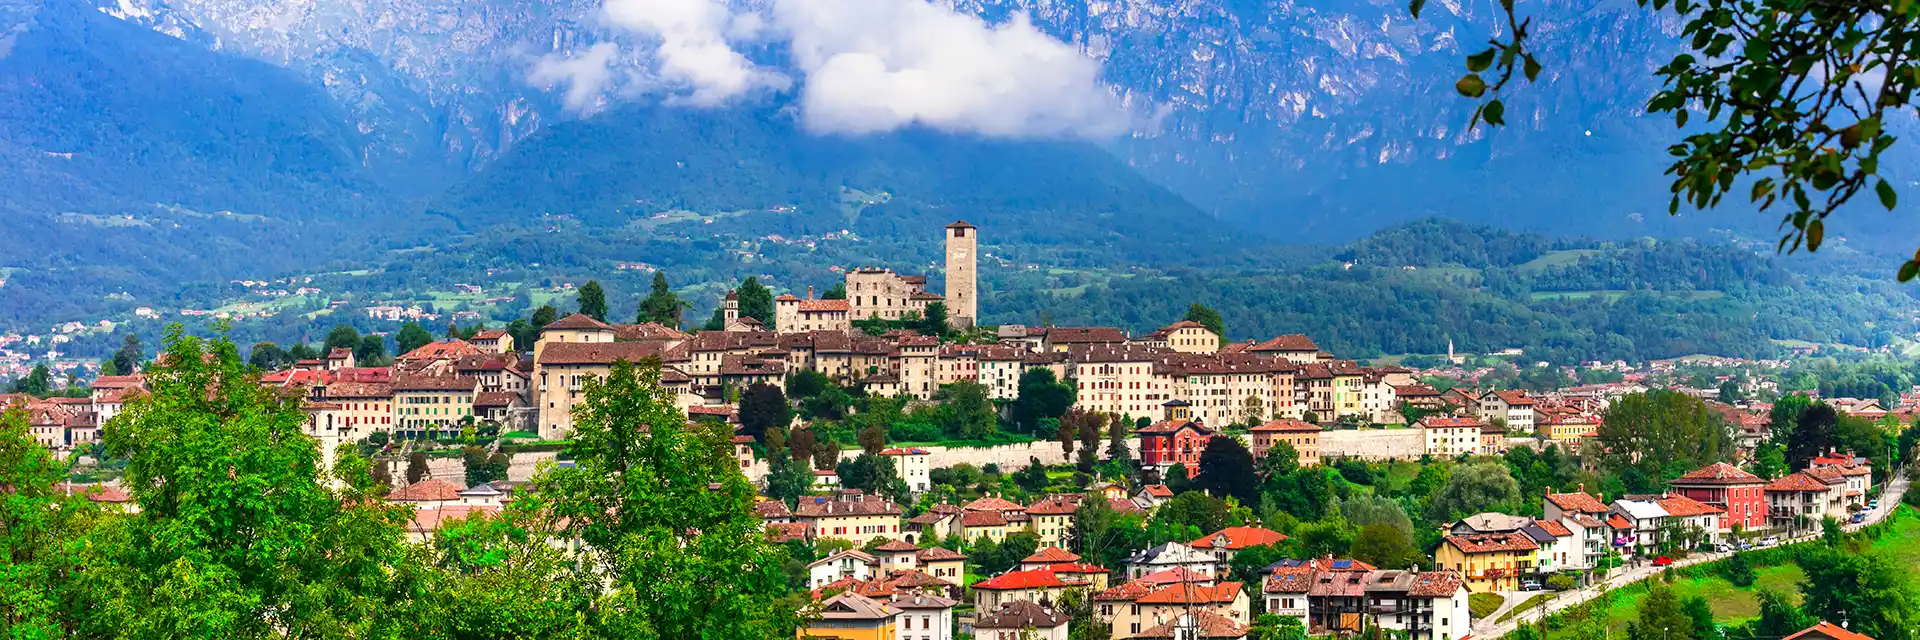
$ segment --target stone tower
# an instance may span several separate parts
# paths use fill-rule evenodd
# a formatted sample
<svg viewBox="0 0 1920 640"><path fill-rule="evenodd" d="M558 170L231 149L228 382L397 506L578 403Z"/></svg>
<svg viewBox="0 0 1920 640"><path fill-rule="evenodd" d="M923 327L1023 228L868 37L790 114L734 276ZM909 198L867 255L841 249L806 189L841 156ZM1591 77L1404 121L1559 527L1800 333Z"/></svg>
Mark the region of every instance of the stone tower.
<svg viewBox="0 0 1920 640"><path fill-rule="evenodd" d="M957 221L946 227L946 288L945 295L950 325L957 328L971 328L978 318L977 285L977 227L964 221Z"/></svg>
<svg viewBox="0 0 1920 640"><path fill-rule="evenodd" d="M729 290L722 302L723 312L723 322L727 325L731 325L739 319L739 306L736 290Z"/></svg>

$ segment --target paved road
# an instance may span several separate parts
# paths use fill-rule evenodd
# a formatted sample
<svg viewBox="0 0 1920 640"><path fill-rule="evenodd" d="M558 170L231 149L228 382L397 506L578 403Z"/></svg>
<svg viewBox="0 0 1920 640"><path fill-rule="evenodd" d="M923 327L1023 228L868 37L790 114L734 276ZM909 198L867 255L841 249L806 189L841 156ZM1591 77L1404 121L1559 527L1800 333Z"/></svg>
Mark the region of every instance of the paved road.
<svg viewBox="0 0 1920 640"><path fill-rule="evenodd" d="M1508 599L1501 611L1475 622L1474 635L1480 638L1497 638L1513 631L1520 621L1537 621L1543 617L1584 603L1611 589L1616 589L1655 575L1665 568L1643 564L1618 570L1607 580L1579 590L1561 593L1543 607L1537 607L1503 623L1494 622L1507 610L1532 596L1530 592L1514 592L1504 594ZM1903 473L1888 483L1881 494L1879 507L1870 511L1864 523L1843 525L1846 530L1855 530L1884 519L1898 506L1910 483ZM1671 565L1682 567L1725 558L1729 553L1696 553ZM1820 537L1818 532L1783 541L1782 545Z"/></svg>

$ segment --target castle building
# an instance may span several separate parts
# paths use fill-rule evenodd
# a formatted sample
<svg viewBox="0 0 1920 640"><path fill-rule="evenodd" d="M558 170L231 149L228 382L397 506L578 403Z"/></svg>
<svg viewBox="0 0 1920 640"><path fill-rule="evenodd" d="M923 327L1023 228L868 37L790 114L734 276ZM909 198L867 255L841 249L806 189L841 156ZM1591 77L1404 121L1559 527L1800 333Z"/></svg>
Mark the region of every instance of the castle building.
<svg viewBox="0 0 1920 640"><path fill-rule="evenodd" d="M947 226L946 249L946 295L950 325L957 328L971 328L978 318L977 287L977 227L964 221L957 221Z"/></svg>

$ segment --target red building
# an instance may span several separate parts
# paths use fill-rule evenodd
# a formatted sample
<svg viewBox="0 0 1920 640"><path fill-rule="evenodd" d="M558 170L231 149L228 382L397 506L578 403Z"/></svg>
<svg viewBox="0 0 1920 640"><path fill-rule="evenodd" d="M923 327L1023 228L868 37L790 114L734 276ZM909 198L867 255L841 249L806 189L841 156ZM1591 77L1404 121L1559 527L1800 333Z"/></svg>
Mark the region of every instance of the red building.
<svg viewBox="0 0 1920 640"><path fill-rule="evenodd" d="M1137 430L1136 435L1141 438L1141 461L1144 468L1156 470L1163 479L1174 464L1185 466L1189 478L1197 476L1199 459L1214 432L1200 423L1190 420L1189 403L1179 400L1172 400L1163 404L1166 414L1166 419Z"/></svg>
<svg viewBox="0 0 1920 640"><path fill-rule="evenodd" d="M1767 480L1725 463L1715 463L1669 482L1669 493L1681 495L1699 502L1726 510L1726 515L1720 519L1722 529L1728 529L1737 524L1748 530L1768 527Z"/></svg>

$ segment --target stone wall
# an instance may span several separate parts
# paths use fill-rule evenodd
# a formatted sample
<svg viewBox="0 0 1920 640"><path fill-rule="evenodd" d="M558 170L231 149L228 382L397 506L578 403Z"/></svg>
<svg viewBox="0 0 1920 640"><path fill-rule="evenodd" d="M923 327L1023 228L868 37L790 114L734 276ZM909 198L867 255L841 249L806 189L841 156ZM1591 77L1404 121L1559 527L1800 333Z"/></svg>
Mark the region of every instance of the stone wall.
<svg viewBox="0 0 1920 640"><path fill-rule="evenodd" d="M1011 444L988 447L956 447L930 446L916 447L930 451L932 468L948 467L963 463L981 467L988 463L996 464L1004 471L1012 471L1027 467L1032 458L1038 458L1043 464L1054 465L1069 464L1072 460L1063 453L1057 440L1019 444ZM842 450L841 455L842 460L850 460L860 455L861 449ZM1139 439L1130 439L1129 444L1130 454L1138 458ZM1107 442L1103 439L1098 447L1098 452L1103 458ZM1076 456L1079 447L1076 442Z"/></svg>
<svg viewBox="0 0 1920 640"><path fill-rule="evenodd" d="M1425 446L1423 434L1418 428L1398 429L1332 430L1322 432L1320 439L1320 450L1322 458L1351 457L1368 460L1401 459L1416 459L1423 455Z"/></svg>

